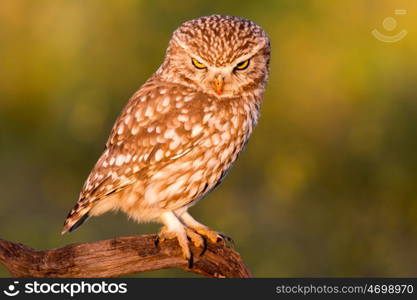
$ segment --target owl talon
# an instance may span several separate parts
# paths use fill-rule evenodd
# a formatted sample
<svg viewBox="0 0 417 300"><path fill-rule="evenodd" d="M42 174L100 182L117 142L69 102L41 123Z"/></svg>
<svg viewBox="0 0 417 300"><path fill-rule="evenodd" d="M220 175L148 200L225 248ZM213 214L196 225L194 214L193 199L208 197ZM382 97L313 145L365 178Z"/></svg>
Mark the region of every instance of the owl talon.
<svg viewBox="0 0 417 300"><path fill-rule="evenodd" d="M199 256L201 256L199 257L203 256L207 249L207 240L203 237L202 236L204 243L203 248Z"/></svg>
<svg viewBox="0 0 417 300"><path fill-rule="evenodd" d="M220 233L219 234L219 235L224 243L227 245L230 244L232 247L233 248L235 247L235 243L233 239L230 237L224 234Z"/></svg>
<svg viewBox="0 0 417 300"><path fill-rule="evenodd" d="M153 243L154 241L154 246L157 248L159 246L160 240L159 235L157 235L154 240Z"/></svg>
<svg viewBox="0 0 417 300"><path fill-rule="evenodd" d="M193 265L193 256L192 252L190 252L191 254L189 258L187 259L188 263L188 268L191 269L192 269Z"/></svg>

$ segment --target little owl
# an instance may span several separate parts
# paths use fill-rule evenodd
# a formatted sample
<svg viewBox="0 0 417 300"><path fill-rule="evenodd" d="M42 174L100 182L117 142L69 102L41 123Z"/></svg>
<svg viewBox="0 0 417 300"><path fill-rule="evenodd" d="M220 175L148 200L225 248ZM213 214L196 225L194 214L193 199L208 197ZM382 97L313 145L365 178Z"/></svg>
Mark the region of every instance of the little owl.
<svg viewBox="0 0 417 300"><path fill-rule="evenodd" d="M196 221L187 210L214 189L222 180L246 144L258 119L260 106L268 76L268 66L270 58L270 42L264 31L252 21L236 17L213 15L185 22L173 33L162 65L130 99L114 125L104 151L84 184L78 201L67 217L62 232L73 231L91 216L97 216L111 210L121 210L138 222L158 221L164 225L159 234L160 239L177 238L185 259L191 260L188 238L198 247L204 246L204 238L217 243L225 237Z"/></svg>

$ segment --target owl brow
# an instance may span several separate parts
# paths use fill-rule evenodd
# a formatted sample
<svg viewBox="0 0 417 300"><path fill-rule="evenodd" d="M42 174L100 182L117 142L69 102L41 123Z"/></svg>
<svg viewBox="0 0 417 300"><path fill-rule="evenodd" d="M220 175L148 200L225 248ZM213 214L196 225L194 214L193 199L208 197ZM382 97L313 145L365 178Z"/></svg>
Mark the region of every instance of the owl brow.
<svg viewBox="0 0 417 300"><path fill-rule="evenodd" d="M238 64L247 60L251 59L257 55L265 46L266 44L264 43L262 44L257 46L254 50L247 54L239 57L234 60L233 61L231 64L234 65Z"/></svg>
<svg viewBox="0 0 417 300"><path fill-rule="evenodd" d="M245 55L237 58L230 64L234 66L235 66L248 60L250 60L257 55L258 52L256 52L250 55Z"/></svg>

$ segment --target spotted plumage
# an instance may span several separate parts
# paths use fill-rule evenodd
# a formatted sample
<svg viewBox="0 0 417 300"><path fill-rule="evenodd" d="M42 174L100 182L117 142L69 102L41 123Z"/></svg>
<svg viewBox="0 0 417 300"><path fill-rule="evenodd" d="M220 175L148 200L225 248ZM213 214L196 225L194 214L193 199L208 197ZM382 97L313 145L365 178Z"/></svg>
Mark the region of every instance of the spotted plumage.
<svg viewBox="0 0 417 300"><path fill-rule="evenodd" d="M268 66L270 54L269 40L263 30L251 21L235 17L214 15L186 22L175 31L169 45L164 62L154 74L131 98L115 123L103 153L92 170L83 187L78 201L65 220L63 232L74 230L90 216L97 216L111 210L121 210L139 222L155 221L165 224L160 234L161 238L177 237L187 260L191 255L188 245L187 236L197 245L202 245L201 235L217 241L220 235L194 220L186 210L219 184L245 145L257 121L264 88L268 78Z"/></svg>

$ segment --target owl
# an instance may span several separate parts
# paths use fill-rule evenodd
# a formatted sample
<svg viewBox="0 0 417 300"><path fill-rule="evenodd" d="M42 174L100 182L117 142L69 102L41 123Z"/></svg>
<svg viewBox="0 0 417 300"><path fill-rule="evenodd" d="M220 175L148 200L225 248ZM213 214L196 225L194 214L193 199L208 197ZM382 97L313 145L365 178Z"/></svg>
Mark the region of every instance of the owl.
<svg viewBox="0 0 417 300"><path fill-rule="evenodd" d="M192 257L189 245L189 240L198 247L203 247L206 239L215 242L223 241L223 236L197 221L188 213L188 209L219 185L246 144L257 122L263 95L268 78L270 54L270 42L263 29L250 20L230 16L212 15L184 22L173 34L168 46L164 61L157 70L129 100L114 125L104 151L89 175L80 193L79 200L67 216L62 233L74 230L92 216L98 216L108 211L121 210L138 222L161 222L163 226L158 236L162 239L177 238L184 257L189 261Z"/></svg>

